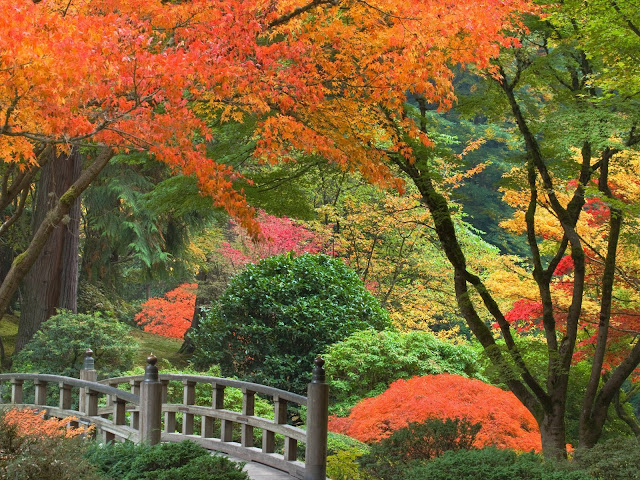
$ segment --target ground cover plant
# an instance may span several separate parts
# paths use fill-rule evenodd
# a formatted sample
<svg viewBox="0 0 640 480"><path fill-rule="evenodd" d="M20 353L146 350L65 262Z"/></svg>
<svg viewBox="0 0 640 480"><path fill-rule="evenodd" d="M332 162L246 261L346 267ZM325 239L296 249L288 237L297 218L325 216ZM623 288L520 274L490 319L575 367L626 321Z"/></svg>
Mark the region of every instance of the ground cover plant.
<svg viewBox="0 0 640 480"><path fill-rule="evenodd" d="M476 480L480 478L487 480L595 480L596 478L583 471L575 471L566 463L547 461L540 455L532 453L523 453L489 447L483 449L450 451L428 462L417 461L410 465L402 473L398 480Z"/></svg>
<svg viewBox="0 0 640 480"><path fill-rule="evenodd" d="M416 461L427 461L435 458L448 451L468 450L474 448L474 444L481 425L471 423L464 419L446 419L430 418L423 422L413 422L395 431L389 436L371 444L370 451L361 456L358 461L365 471L377 478L388 480L403 480L407 466Z"/></svg>

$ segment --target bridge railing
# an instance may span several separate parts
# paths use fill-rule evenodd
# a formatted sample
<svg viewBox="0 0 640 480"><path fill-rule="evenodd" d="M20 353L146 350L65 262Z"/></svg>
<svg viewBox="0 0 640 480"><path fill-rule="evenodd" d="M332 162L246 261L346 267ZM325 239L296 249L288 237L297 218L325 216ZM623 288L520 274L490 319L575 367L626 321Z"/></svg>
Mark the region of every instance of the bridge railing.
<svg viewBox="0 0 640 480"><path fill-rule="evenodd" d="M323 359L316 359L307 397L262 385L219 377L175 374L159 374L155 357L150 356L144 375L111 378L97 382L92 355L89 350L79 379L54 375L13 373L0 375L0 382L10 382L12 390L11 404L45 410L47 415L60 418L75 416L83 422L96 424L96 433L106 440L144 442L154 444L161 441L176 442L189 439L208 449L230 454L244 460L260 462L286 472L297 478L308 480L324 480L326 475L327 424L328 416L328 387L324 378ZM306 429L289 424L288 408L306 406ZM225 399L225 391L231 387L242 391L242 411L231 410ZM257 416L255 409L256 396L270 400L273 406L273 419ZM196 389L198 385L210 385L212 395L206 405L196 405ZM47 390L54 383L58 384L58 406L47 405ZM24 383L32 382L35 388L33 403L24 403ZM182 402L169 403L169 387L182 389ZM306 445L304 463L298 455L300 443ZM79 401L72 407L73 388L79 389ZM261 434L261 445L253 445L257 434Z"/></svg>
<svg viewBox="0 0 640 480"><path fill-rule="evenodd" d="M120 440L143 441L138 430L126 424L126 410L139 409L140 399L138 395L94 382L56 375L40 374L8 373L10 374L0 374L0 384L11 384L11 405L17 408L34 408L41 411L45 411L47 416L60 418L77 417L80 423L93 424L106 441ZM49 399L51 390L57 390L57 405L51 405ZM80 402L74 403L73 389L79 390ZM25 390L33 390L32 401L28 401L25 397ZM100 408L101 403L109 407Z"/></svg>

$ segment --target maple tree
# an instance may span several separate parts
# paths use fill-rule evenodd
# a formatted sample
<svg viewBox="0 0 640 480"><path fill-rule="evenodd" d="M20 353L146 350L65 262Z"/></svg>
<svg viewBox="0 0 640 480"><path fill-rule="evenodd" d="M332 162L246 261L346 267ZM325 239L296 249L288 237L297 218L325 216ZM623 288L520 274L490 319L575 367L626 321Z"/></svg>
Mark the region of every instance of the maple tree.
<svg viewBox="0 0 640 480"><path fill-rule="evenodd" d="M134 317L134 321L139 325L143 327L144 331L169 337L183 339L186 331L190 327L193 316L196 299L196 292L197 284L183 284L166 293L161 297L154 297L148 300L143 304L140 312Z"/></svg>
<svg viewBox="0 0 640 480"><path fill-rule="evenodd" d="M213 196L216 203L247 219L251 212L240 195L230 187L231 172L228 168L205 158L203 144L193 141L199 132L207 138L207 128L188 107L184 92L197 85L207 66L195 60L204 54L192 35L182 36L195 14L217 16L213 8L202 8L201 1L169 6L154 1L126 2L59 2L52 0L39 2L3 2L1 6L6 14L0 23L0 75L3 79L0 94L3 121L0 130L0 154L3 164L2 208L16 203L15 214L6 219L1 231L6 231L24 209L25 200L37 175L53 155L71 155L76 149L86 149L93 161L87 163L66 191L59 194L45 215L46 219L35 232L28 248L16 257L0 288L0 311L4 312L19 283L34 263L54 229L64 220L75 201L116 153L134 149L146 149L177 172L196 176L201 190ZM197 88L192 88L192 97L196 98Z"/></svg>
<svg viewBox="0 0 640 480"><path fill-rule="evenodd" d="M418 164L403 167L419 187L432 214L444 249L455 270L456 291L461 312L493 362L503 372L502 379L539 421L545 455L565 455L565 423L568 383L575 352L587 331L592 339L591 374L583 390L580 424L580 445L591 448L600 437L609 407L624 383L639 365L640 353L632 312L627 312L625 323L631 328L621 330L619 322L625 315L615 318L616 294L630 279L620 261L620 246L628 241L623 226L631 221L630 210L617 198L613 177L617 165L624 166L626 153L633 150L640 140L636 130L637 106L633 100L594 86L595 72L603 73L605 58L588 56L575 45L575 31L581 31L584 18L580 16L567 23L531 19L531 32L522 37L522 48L505 50L496 63L498 73L482 92L501 114L515 123L526 155L522 175L515 186L526 193L525 204L521 206L520 218L525 224L530 257L521 272L530 278L529 289L520 289L519 297L538 299L541 307L534 311L516 311L506 316L509 307L501 306L487 284L470 270L446 208L446 199L424 173L431 169ZM511 323L519 314L523 319L536 318L547 347L547 368L544 376L535 375L521 354L516 323ZM571 282L564 282L565 294L558 296L557 268L572 275ZM540 241L549 230L544 218L552 218L557 234L553 243ZM599 242L590 244L581 226L596 229L601 225ZM494 334L480 316L490 314L499 330L502 341L496 342ZM557 5L548 11L572 15L571 11ZM482 300L474 301L469 290L477 292ZM588 265L588 257L595 260L593 268ZM531 102L533 91L539 100ZM571 180L574 187L565 190ZM625 306L634 309L633 301ZM607 365L607 358L616 359Z"/></svg>
<svg viewBox="0 0 640 480"><path fill-rule="evenodd" d="M388 437L394 431L406 426L411 422L420 422L433 417L443 419L465 419L473 424L477 423L481 425L474 444L478 448L489 445L521 451L541 450L540 436L536 421L532 415L511 392L507 392L478 380L450 374L440 374L396 380L384 393L376 397L365 399L353 407L349 416L341 418L331 416L329 424L329 430L351 436L361 441L370 443Z"/></svg>

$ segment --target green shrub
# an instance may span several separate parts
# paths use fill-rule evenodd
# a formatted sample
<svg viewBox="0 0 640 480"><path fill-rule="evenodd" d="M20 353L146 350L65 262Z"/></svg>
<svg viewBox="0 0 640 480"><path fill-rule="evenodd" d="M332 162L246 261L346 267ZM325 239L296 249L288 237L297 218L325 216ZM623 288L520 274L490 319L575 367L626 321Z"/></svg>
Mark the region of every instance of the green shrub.
<svg viewBox="0 0 640 480"><path fill-rule="evenodd" d="M573 459L576 466L603 480L636 480L640 478L640 446L636 437L622 437L608 440L597 444L592 449L577 449L574 453Z"/></svg>
<svg viewBox="0 0 640 480"><path fill-rule="evenodd" d="M69 438L62 436L24 435L18 435L16 426L5 423L4 418L5 412L0 412L0 478L8 480L97 480L101 478L96 470L84 457L86 442L83 438Z"/></svg>
<svg viewBox="0 0 640 480"><path fill-rule="evenodd" d="M91 348L94 353L96 368L100 376L104 378L118 375L122 372L131 368L137 344L128 334L129 327L112 318L103 316L99 313L91 314L74 314L68 311L60 311L57 315L53 316L43 324L41 328L21 351L13 357L13 371L56 374L78 378L84 359L86 349Z"/></svg>
<svg viewBox="0 0 640 480"><path fill-rule="evenodd" d="M349 436L333 432L328 432L327 447L327 455L334 455L342 451L355 451L364 454L369 452L370 448L368 445L360 441Z"/></svg>
<svg viewBox="0 0 640 480"><path fill-rule="evenodd" d="M154 446L133 444L129 442L104 445L94 445L88 453L88 458L107 478L121 480L201 480L205 478L209 480L249 480L248 475L242 471L242 465L231 461L225 457L213 455L207 450L190 441L185 441L178 443L159 444Z"/></svg>
<svg viewBox="0 0 640 480"><path fill-rule="evenodd" d="M494 448L486 448L478 450L468 450L450 451L431 461L423 462L419 461L410 463L402 473L402 480L522 480L595 480L593 477L582 471L571 471L568 464L557 463L553 461L545 462L542 456L532 453L526 453L518 454L510 450L501 450Z"/></svg>
<svg viewBox="0 0 640 480"><path fill-rule="evenodd" d="M359 461L365 470L372 475L384 479L404 480L404 471L411 462L418 460L423 461L437 457L446 451L468 449L472 448L477 434L481 427L479 424L473 424L464 419L440 419L432 418L422 423L414 422L409 424L404 428L397 430L390 436L371 445L370 452L362 456Z"/></svg>
<svg viewBox="0 0 640 480"><path fill-rule="evenodd" d="M394 380L433 374L448 373L481 379L474 349L465 345L455 345L440 339L427 332L416 332L402 333L388 330L380 332L366 330L353 333L344 340L329 346L325 355L327 376L330 380L332 401L331 412L338 415L346 415L353 406L363 398L377 396L384 392Z"/></svg>
<svg viewBox="0 0 640 480"><path fill-rule="evenodd" d="M352 449L342 450L327 457L327 476L333 480L373 480L374 478L361 468L358 462L358 458L363 454L357 447Z"/></svg>
<svg viewBox="0 0 640 480"><path fill-rule="evenodd" d="M132 319L140 310L141 301L129 302L121 298L114 292L110 292L106 293L106 288L86 282L80 282L78 289L78 313L93 314L100 312L113 316L119 320L132 326L138 326Z"/></svg>
<svg viewBox="0 0 640 480"><path fill-rule="evenodd" d="M198 368L219 363L223 376L236 375L240 378L303 394L309 381L314 357L324 351L327 346L346 337L354 331L370 328L381 330L390 325L389 317L373 296L367 291L355 272L349 269L342 261L323 255L304 254L300 256L284 255L273 256L248 267L233 278L218 303L209 313L192 337L196 348L193 359Z"/></svg>

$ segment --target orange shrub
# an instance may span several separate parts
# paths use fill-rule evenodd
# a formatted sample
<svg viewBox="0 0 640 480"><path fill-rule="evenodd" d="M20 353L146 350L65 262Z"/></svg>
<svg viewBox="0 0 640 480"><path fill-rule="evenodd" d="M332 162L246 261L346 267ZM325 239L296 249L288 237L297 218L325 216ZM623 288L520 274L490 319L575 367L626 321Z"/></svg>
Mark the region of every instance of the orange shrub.
<svg viewBox="0 0 640 480"><path fill-rule="evenodd" d="M476 438L475 446L479 448L490 445L494 445L501 448L523 451L542 451L539 429L533 416L516 398L513 394L478 380L450 374L440 374L412 378L408 380L397 380L383 393L377 397L365 399L355 406L347 418L330 417L329 430L348 435L361 441L371 443L390 436L392 432L406 426L410 422L421 422L431 417L446 418L464 418L473 423L480 423L482 427Z"/></svg>
<svg viewBox="0 0 640 480"><path fill-rule="evenodd" d="M4 414L4 423L8 426L14 426L19 437L29 436L50 437L64 437L71 438L91 432L94 426L85 427L83 426L75 427L69 426L70 422L78 421L78 417L67 417L62 419L52 418L44 419L45 412L31 409L17 410L13 409L8 411Z"/></svg>

